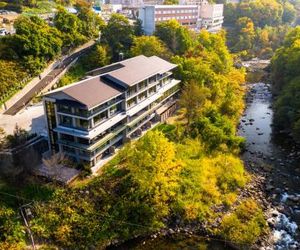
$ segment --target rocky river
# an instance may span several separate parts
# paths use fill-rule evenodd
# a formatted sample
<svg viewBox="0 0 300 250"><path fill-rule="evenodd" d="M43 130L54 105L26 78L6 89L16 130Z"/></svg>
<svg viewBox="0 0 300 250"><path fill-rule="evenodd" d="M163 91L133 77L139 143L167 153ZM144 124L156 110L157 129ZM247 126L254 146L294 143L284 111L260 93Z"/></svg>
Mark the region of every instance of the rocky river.
<svg viewBox="0 0 300 250"><path fill-rule="evenodd" d="M264 209L267 220L270 227L270 233L262 238L252 249L271 250L300 249L300 235L299 231L300 219L300 151L296 146L286 135L280 134L275 134L272 128L272 121L273 117L272 102L273 100L271 92L270 85L263 82L248 83L247 107L241 119L238 131L239 135L246 138L246 149L242 156L248 171L253 177L253 181L248 186L242 193L240 198L251 197L257 200ZM193 235L190 231L186 231L170 232L168 229L165 234L155 235L145 239L134 240L112 249L164 249L168 250L177 249L205 249L214 250L233 249L220 240L208 240L202 236Z"/></svg>
<svg viewBox="0 0 300 250"><path fill-rule="evenodd" d="M272 109L272 97L270 85L261 82L248 85L247 106L239 127L239 134L247 139L246 150L242 157L249 172L255 176L255 180L253 186L253 190L248 190L249 194L254 196L263 206L271 229L271 233L262 244L262 249L300 249L299 238L300 208L300 152L290 138L286 135L275 133L272 127L273 110Z"/></svg>

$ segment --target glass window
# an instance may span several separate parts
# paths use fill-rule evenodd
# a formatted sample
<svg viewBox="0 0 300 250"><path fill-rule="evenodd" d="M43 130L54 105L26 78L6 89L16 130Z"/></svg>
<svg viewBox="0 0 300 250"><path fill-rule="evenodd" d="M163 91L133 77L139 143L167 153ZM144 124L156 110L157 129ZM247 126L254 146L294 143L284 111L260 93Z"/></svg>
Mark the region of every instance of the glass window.
<svg viewBox="0 0 300 250"><path fill-rule="evenodd" d="M141 90L147 87L147 80L143 80L145 81L140 82L138 85L139 90Z"/></svg>
<svg viewBox="0 0 300 250"><path fill-rule="evenodd" d="M111 107L110 110L110 115L111 115L115 114L118 110L118 106L116 105L115 105Z"/></svg>
<svg viewBox="0 0 300 250"><path fill-rule="evenodd" d="M147 91L144 91L144 92L138 95L139 102L140 101L141 101L145 99L146 99L147 95Z"/></svg>
<svg viewBox="0 0 300 250"><path fill-rule="evenodd" d="M66 105L59 104L58 107L58 111L61 112L71 113L72 111L71 107Z"/></svg>
<svg viewBox="0 0 300 250"><path fill-rule="evenodd" d="M136 98L133 98L127 101L127 106L128 108L134 106L136 103Z"/></svg>
<svg viewBox="0 0 300 250"><path fill-rule="evenodd" d="M61 115L59 116L60 124L60 125L67 126L72 126L72 118L68 116Z"/></svg>
<svg viewBox="0 0 300 250"><path fill-rule="evenodd" d="M86 145L89 145L89 140L87 139L78 137L77 140L78 143Z"/></svg>
<svg viewBox="0 0 300 250"><path fill-rule="evenodd" d="M150 84L156 81L156 76L156 75L149 78L149 82Z"/></svg>
<svg viewBox="0 0 300 250"><path fill-rule="evenodd" d="M62 148L64 152L71 153L75 153L75 149L64 145L63 144Z"/></svg>
<svg viewBox="0 0 300 250"><path fill-rule="evenodd" d="M74 142L74 137L70 135L66 134L61 134L61 139L64 140Z"/></svg>
<svg viewBox="0 0 300 250"><path fill-rule="evenodd" d="M155 86L149 89L149 95L151 95L155 93L156 91L156 86Z"/></svg>
<svg viewBox="0 0 300 250"><path fill-rule="evenodd" d="M88 120L80 119L76 119L76 127L79 128L84 129L88 129L89 127L89 122Z"/></svg>
<svg viewBox="0 0 300 250"><path fill-rule="evenodd" d="M129 88L128 92L127 90L127 95L130 96L131 96L137 92L136 85L134 86Z"/></svg>
<svg viewBox="0 0 300 250"><path fill-rule="evenodd" d="M108 115L107 117L107 111L103 112L95 116L94 116L93 120L94 118L94 125L96 125L103 121L103 120L107 119Z"/></svg>
<svg viewBox="0 0 300 250"><path fill-rule="evenodd" d="M75 114L79 116L82 116L87 117L89 112L88 111L88 110L80 108L75 108Z"/></svg>

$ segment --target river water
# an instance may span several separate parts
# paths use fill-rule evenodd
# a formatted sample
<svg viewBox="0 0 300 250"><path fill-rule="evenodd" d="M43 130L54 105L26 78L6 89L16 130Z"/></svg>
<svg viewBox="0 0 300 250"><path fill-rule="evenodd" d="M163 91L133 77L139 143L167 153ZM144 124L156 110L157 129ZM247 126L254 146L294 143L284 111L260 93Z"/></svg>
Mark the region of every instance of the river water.
<svg viewBox="0 0 300 250"><path fill-rule="evenodd" d="M300 219L300 151L297 152L296 145L284 135L277 134L273 133L272 124L273 115L272 104L272 95L269 85L261 82L248 84L249 89L247 97L247 107L241 119L239 127L238 134L246 138L246 150L242 156L249 172L257 176L261 176L264 180L262 194L265 200L265 209L267 218L271 231L261 248L265 250L271 250L300 249L299 229ZM228 245L226 246L223 242L214 240L210 241L205 240L200 236L193 236L179 233L169 236L147 239L134 240L114 249L143 249L147 250L154 249L158 250L163 249L169 250L176 249L207 249L216 250L231 249Z"/></svg>
<svg viewBox="0 0 300 250"><path fill-rule="evenodd" d="M300 154L292 140L285 135L274 133L272 126L273 113L272 106L272 97L270 85L260 82L247 85L249 88L247 99L247 107L241 121L239 128L239 134L247 140L246 147L246 151L242 156L250 172L257 175L263 176L265 180L264 187L265 196L268 202L267 213L268 222L271 227L270 241L274 244L273 248L266 249L300 249L299 240L300 206Z"/></svg>

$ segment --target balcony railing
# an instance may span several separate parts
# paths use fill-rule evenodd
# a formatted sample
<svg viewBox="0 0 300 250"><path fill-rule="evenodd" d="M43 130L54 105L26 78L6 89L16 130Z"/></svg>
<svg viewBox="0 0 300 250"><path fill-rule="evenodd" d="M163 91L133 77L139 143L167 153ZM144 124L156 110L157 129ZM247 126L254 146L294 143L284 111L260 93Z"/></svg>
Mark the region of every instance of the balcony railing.
<svg viewBox="0 0 300 250"><path fill-rule="evenodd" d="M85 118L90 118L90 117L95 115L116 104L122 101L123 99L122 97L118 97L113 100L106 103L102 104L95 108L91 110L86 110L82 109L76 110L76 109L72 111L72 110L61 107L58 106L57 111L59 113L71 115L80 117Z"/></svg>
<svg viewBox="0 0 300 250"><path fill-rule="evenodd" d="M88 147L88 150L91 151L95 150L95 149L108 141L121 132L126 128L125 125L120 125L101 139Z"/></svg>

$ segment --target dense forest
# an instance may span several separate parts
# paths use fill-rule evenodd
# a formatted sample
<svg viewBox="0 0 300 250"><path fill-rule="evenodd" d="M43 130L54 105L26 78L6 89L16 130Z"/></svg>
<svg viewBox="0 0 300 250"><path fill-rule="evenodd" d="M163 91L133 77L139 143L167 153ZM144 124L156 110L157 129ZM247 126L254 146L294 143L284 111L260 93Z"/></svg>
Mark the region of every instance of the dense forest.
<svg viewBox="0 0 300 250"><path fill-rule="evenodd" d="M132 26L121 15L114 15L103 30L102 44L98 44L95 48L101 52L107 51L110 58L116 57L121 50L127 57L145 53L149 56L154 55L161 56L179 65L174 75L184 83L180 101L180 108L172 124L163 124L158 126L137 141L128 143L103 169L100 176L75 182L72 187L63 188L53 184L34 184L34 189L29 182L17 191L19 196L33 200L34 217L30 222L32 232L36 241L47 248L54 247L69 249L103 248L107 245L139 235L145 235L168 227L175 222L179 225L195 224L214 236L223 238L242 248L248 249L266 230L266 224L260 205L250 198L238 199L238 195L252 177L244 170L243 162L239 158L239 153L244 144L244 140L236 135L236 127L240 116L244 108L244 89L245 71L233 67L233 59L226 46L225 33L211 34L206 31L196 34L181 26L174 20L160 24L154 36L136 36L140 30ZM16 201L6 200L0 204L0 221L4 222L0 228L1 239L0 248L8 248L21 249L26 243L23 224L17 219ZM211 226L215 220L217 227Z"/></svg>
<svg viewBox="0 0 300 250"><path fill-rule="evenodd" d="M237 53L244 58L250 58L254 56L262 58L271 58L276 49L281 46L285 35L289 30L291 25L295 25L299 8L299 1L277 0L255 0L253 1L242 1L238 4L225 4L224 14L225 20L224 24L226 27L228 34L228 44L232 52Z"/></svg>
<svg viewBox="0 0 300 250"><path fill-rule="evenodd" d="M84 5L77 5L78 15L69 13L62 7L58 7L56 15L52 21L53 25L37 16L32 16L22 15L14 22L14 26L16 33L12 35L6 36L0 38L0 63L1 67L0 78L0 104L5 101L21 88L34 76L40 73L48 63L56 58L63 52L65 53L74 48L98 36L100 31L104 25L103 20L88 8Z"/></svg>
<svg viewBox="0 0 300 250"><path fill-rule="evenodd" d="M299 99L300 93L300 73L299 69L300 57L300 50L299 46L300 42L300 27L297 27L288 33L281 48L277 50L272 60L271 69L273 85L273 90L276 95L278 95L275 104L274 124L278 130L283 130L291 134L294 139L299 142L300 140L300 117L299 113L300 107L300 103Z"/></svg>

